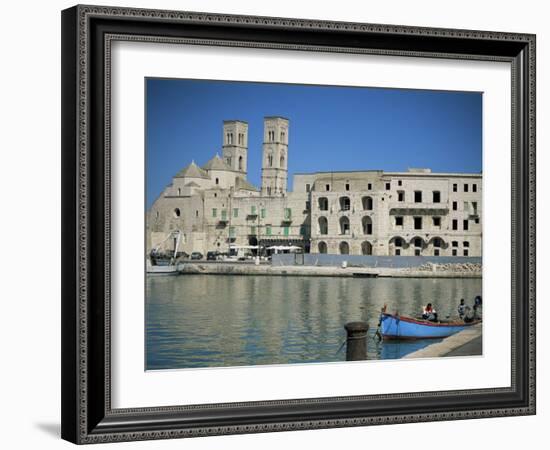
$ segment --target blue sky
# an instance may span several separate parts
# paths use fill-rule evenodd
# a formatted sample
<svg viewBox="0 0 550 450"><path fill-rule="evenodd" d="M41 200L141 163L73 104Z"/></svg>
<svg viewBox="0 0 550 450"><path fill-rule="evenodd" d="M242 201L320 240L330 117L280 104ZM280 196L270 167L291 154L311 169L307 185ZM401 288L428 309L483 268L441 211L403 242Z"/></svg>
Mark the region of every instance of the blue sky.
<svg viewBox="0 0 550 450"><path fill-rule="evenodd" d="M146 79L146 147L147 207L151 204L178 171L192 161L202 165L218 152L221 156L222 120L237 119L247 121L249 125L248 180L259 187L261 178L263 117L280 115L289 118L289 188L293 173L321 171L362 170L404 171L409 167L424 167L443 172L482 172L482 93L476 93L370 88L320 86L195 80Z"/></svg>

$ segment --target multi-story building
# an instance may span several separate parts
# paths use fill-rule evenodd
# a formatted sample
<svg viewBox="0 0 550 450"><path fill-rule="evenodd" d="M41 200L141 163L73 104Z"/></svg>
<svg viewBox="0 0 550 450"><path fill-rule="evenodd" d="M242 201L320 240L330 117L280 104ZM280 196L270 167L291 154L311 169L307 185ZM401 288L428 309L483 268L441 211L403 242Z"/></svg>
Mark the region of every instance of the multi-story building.
<svg viewBox="0 0 550 450"><path fill-rule="evenodd" d="M306 252L317 253L382 255L481 256L482 248L481 200L482 174L452 173L433 173L428 169L410 169L406 172L365 171L321 172L294 175L292 191L287 191L289 147L289 120L281 117L265 117L261 188L247 182L248 125L241 121L224 121L222 157L216 155L201 168L193 162L175 175L171 183L157 199L148 212L147 233L148 249L167 239L171 231L180 230L184 234L183 252L227 251L230 245L248 245L266 247L285 244L301 246Z"/></svg>

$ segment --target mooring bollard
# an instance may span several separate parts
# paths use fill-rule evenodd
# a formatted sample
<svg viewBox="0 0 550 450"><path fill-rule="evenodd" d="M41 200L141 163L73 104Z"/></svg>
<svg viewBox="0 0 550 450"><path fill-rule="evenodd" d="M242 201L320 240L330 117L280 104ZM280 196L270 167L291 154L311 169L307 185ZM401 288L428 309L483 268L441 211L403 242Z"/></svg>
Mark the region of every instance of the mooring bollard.
<svg viewBox="0 0 550 450"><path fill-rule="evenodd" d="M368 323L361 321L347 323L344 327L347 333L346 348L346 360L349 361L367 360L367 339Z"/></svg>

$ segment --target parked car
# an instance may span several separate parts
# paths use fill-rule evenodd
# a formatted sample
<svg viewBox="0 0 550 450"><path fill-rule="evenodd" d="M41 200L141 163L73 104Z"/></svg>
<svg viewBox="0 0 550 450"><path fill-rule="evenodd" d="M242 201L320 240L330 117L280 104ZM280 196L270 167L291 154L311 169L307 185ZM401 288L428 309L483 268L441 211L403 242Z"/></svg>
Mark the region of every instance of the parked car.
<svg viewBox="0 0 550 450"><path fill-rule="evenodd" d="M208 253L207 251L206 259L210 261L213 261L218 260L221 258L221 254L217 251L209 251Z"/></svg>
<svg viewBox="0 0 550 450"><path fill-rule="evenodd" d="M192 252L191 255L191 260L199 260L203 259L203 254L199 252Z"/></svg>

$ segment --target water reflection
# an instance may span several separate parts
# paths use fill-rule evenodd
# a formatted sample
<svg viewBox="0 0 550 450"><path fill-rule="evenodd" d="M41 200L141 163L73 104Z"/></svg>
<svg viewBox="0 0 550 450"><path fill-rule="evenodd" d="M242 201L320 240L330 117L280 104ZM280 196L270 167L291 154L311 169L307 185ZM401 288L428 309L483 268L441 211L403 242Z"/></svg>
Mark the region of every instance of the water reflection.
<svg viewBox="0 0 550 450"><path fill-rule="evenodd" d="M146 288L146 369L186 368L341 361L345 359L345 350L338 351L345 338L344 323L362 319L368 322L372 336L376 330L380 308L386 303L391 312L398 311L403 314L417 314L425 303L430 302L436 306L441 317L454 316L460 298L465 298L469 304L481 291L481 279L392 279L250 276L185 275L168 277L148 277ZM398 358L426 345L426 342L377 343L374 339L368 338L368 359L389 359Z"/></svg>

